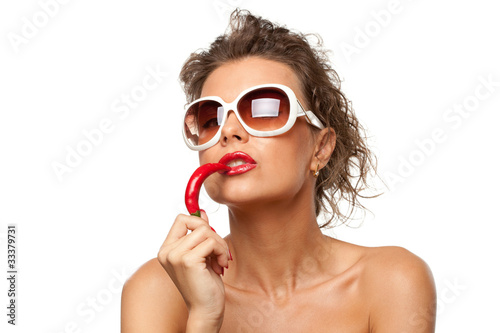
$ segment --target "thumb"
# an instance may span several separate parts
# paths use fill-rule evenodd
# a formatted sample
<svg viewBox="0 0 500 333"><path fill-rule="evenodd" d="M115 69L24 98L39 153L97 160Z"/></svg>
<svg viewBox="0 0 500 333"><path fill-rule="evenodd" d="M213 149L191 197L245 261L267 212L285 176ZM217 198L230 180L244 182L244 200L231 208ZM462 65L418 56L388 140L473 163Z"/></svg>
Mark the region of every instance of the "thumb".
<svg viewBox="0 0 500 333"><path fill-rule="evenodd" d="M209 221L207 213L202 209L200 209L200 214L202 219L206 221L208 223Z"/></svg>
<svg viewBox="0 0 500 333"><path fill-rule="evenodd" d="M200 214L202 219L206 221L208 225L209 219L208 221L208 216L204 210L202 209L200 209ZM213 229L210 225L210 227L212 230L213 231L216 233L218 233L214 230L216 229Z"/></svg>

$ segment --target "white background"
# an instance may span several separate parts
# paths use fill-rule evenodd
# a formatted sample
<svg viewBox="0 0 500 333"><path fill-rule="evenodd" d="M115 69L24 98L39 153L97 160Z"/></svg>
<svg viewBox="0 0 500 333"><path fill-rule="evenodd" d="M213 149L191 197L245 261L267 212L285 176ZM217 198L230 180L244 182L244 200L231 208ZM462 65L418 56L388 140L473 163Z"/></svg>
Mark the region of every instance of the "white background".
<svg viewBox="0 0 500 333"><path fill-rule="evenodd" d="M253 1L233 0L168 2L156 0L128 1L69 1L55 9L53 0L3 2L0 6L0 239L2 276L6 276L6 225L17 223L17 256L18 268L17 327L7 325L7 280L0 278L0 327L11 332L119 332L120 294L123 281L148 259L155 257L176 215L185 212L183 201L185 183L198 164L197 154L186 149L180 135L181 114L185 102L177 77L182 64L190 52L206 46L226 29L229 12L237 5L296 30L321 34L343 81L343 88L368 132L379 159L379 174L384 179L399 176L381 197L364 202L371 210L360 228L339 227L333 231L340 239L367 246L399 245L422 257L433 270L438 293L438 332L493 332L499 311L498 228L498 136L500 96L499 40L500 22L493 1L400 1L389 17L379 24L375 14L391 9L390 0L365 1ZM52 166L56 162L64 165L68 152L86 140L83 131L95 130L103 119L110 119L114 126L82 161L59 179ZM139 90L148 68L170 73L125 118L112 111L123 95ZM204 200L214 228L224 235L228 230L224 208ZM430 145L429 141L436 130L441 132L441 140ZM43 13L43 3L51 3L52 16ZM454 105L465 110L463 117L453 111ZM488 89L480 78L494 82ZM348 55L347 44L357 52ZM27 27L34 22L36 31ZM426 142L422 149L416 142Z"/></svg>

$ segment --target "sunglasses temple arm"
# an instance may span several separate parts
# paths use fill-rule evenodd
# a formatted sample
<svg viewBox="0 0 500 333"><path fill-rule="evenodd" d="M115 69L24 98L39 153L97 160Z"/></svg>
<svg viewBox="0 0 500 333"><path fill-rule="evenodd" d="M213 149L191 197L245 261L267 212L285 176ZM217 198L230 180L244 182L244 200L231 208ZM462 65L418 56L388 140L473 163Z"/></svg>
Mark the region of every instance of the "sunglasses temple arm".
<svg viewBox="0 0 500 333"><path fill-rule="evenodd" d="M297 102L299 106L299 111L297 115L298 116L302 116L303 114L306 118L308 123L319 128L320 129L324 129L324 127L320 120L317 117L312 111L305 111L305 110L298 99L297 98Z"/></svg>

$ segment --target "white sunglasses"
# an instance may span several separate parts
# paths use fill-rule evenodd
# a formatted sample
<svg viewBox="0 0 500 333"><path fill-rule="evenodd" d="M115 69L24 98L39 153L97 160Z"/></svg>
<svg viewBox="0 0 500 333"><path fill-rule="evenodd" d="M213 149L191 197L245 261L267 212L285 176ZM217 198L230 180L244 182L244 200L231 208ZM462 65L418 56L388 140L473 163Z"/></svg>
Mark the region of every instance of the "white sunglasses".
<svg viewBox="0 0 500 333"><path fill-rule="evenodd" d="M194 101L187 106L183 122L183 138L190 149L198 151L206 149L216 144L220 138L222 129L228 117L228 112L232 110L243 127L249 134L259 137L268 137L280 135L288 131L294 124L297 117L305 116L308 123L320 129L325 127L312 111L305 111L293 91L289 87L279 84L265 84L252 87L245 90L231 103L227 103L217 96L204 97Z"/></svg>

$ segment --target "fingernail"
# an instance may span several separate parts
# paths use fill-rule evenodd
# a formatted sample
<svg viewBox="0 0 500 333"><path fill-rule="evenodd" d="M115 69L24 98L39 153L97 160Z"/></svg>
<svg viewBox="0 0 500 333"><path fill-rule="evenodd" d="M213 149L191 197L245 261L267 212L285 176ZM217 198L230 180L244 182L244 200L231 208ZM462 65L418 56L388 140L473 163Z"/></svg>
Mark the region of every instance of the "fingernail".
<svg viewBox="0 0 500 333"><path fill-rule="evenodd" d="M212 231L215 231L213 232L217 233L214 228L210 227Z"/></svg>
<svg viewBox="0 0 500 333"><path fill-rule="evenodd" d="M224 267L221 267L222 273L221 273L223 277L224 275Z"/></svg>
<svg viewBox="0 0 500 333"><path fill-rule="evenodd" d="M233 261L233 259L230 249L228 249L229 251L229 256L231 261Z"/></svg>

